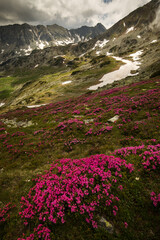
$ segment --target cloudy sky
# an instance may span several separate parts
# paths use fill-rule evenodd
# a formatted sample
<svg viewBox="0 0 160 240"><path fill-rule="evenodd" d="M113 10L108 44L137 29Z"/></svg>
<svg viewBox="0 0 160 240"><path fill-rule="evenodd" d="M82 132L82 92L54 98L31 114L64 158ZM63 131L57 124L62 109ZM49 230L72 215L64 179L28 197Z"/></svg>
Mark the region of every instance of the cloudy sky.
<svg viewBox="0 0 160 240"><path fill-rule="evenodd" d="M111 26L132 11L150 1L151 0L0 0L0 25L4 25L18 23L22 23L26 22L33 25L42 24L57 24L69 28L75 28L79 27L83 25L93 26L100 22L107 28Z"/></svg>

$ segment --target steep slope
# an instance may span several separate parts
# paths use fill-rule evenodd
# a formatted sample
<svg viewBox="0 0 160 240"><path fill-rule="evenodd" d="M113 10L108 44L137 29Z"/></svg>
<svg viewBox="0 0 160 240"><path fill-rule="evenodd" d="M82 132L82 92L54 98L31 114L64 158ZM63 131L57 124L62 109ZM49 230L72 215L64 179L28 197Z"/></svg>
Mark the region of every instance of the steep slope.
<svg viewBox="0 0 160 240"><path fill-rule="evenodd" d="M160 1L158 0L152 0L152 1L142 7L139 8L132 12L127 16L118 22L114 25L98 38L98 40L110 39L108 40L110 40L106 46L107 47L109 52L112 52L116 54L121 55L125 54L126 52L133 51L148 44L153 40L158 40L160 37L160 30L158 25L153 25L154 21L155 20L159 10L160 6Z"/></svg>
<svg viewBox="0 0 160 240"><path fill-rule="evenodd" d="M139 29L145 31L147 28L147 31L150 27L150 25L154 20L156 16L157 11L160 5L160 1L158 0L153 0L151 1L145 5L135 10L125 17L119 21L115 24L102 35L103 37L101 38L108 37L113 37L119 36L124 33L128 31L129 32L133 31L135 29Z"/></svg>

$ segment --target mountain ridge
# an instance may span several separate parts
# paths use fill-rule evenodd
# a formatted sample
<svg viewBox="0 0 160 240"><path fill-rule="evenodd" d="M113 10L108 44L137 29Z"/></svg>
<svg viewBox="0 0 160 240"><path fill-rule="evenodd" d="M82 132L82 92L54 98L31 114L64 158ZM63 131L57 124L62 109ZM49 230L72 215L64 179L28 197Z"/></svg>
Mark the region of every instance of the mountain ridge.
<svg viewBox="0 0 160 240"><path fill-rule="evenodd" d="M4 26L0 26L0 62L17 56L21 56L28 55L35 49L42 49L51 46L55 46L64 45L72 43L74 44L80 41L86 41L97 36L98 35L106 31L106 28L102 24L98 24L94 27L82 26L81 28L69 30L63 27L56 24L50 25L39 25L35 26L26 23L22 24L16 24Z"/></svg>
<svg viewBox="0 0 160 240"><path fill-rule="evenodd" d="M81 41L76 44L72 44L65 46L54 46L40 50L39 55L37 51L33 51L30 55L26 53L28 56L24 57L24 61L31 67L35 67L34 59L37 59L38 63L36 64L48 64L48 62L52 61L53 57L60 55L63 55L68 53L73 54L76 56L80 56L87 53L88 51L91 52L95 49L95 53L102 49L103 55L107 52L120 56L124 56L133 51L139 50L145 47L147 51L147 45L151 46L150 43L155 40L158 41L160 33L158 29L153 29L150 27L152 23L156 17L157 10L160 4L160 0L153 0L142 7L135 10L125 17L119 21L110 28L103 33L94 38L93 38L88 41ZM22 63L21 59L18 54L15 59L14 57L9 55L7 59L13 58L5 62L0 65L0 69L10 68L10 66L24 67L27 65ZM75 31L76 31L80 34L78 36L82 38L81 33L86 26L84 26L75 30L71 29L72 33L76 35ZM98 24L94 27L88 28L92 31L100 28L103 32L103 25ZM103 47L98 47L100 42L103 42L104 40ZM144 17L142 17L142 13L146 13ZM52 28L52 25L49 27Z"/></svg>

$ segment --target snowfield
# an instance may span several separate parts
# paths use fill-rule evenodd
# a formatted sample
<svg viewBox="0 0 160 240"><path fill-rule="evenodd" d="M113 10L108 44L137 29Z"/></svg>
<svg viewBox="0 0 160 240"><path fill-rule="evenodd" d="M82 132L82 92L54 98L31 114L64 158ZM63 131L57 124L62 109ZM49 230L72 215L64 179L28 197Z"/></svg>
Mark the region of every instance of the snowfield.
<svg viewBox="0 0 160 240"><path fill-rule="evenodd" d="M119 57L111 56L118 61L121 61L126 64L123 65L117 70L106 74L99 80L101 83L92 86L87 89L92 90L96 90L100 87L102 87L108 84L110 84L114 82L115 81L123 79L127 77L128 76L134 76L138 74L139 73L131 74L132 69L133 70L138 70L141 63L139 62L140 58L140 56L143 52L144 51L139 51L137 52L132 54L129 56L133 58L133 61L122 59L124 58ZM110 53L109 55L111 55Z"/></svg>

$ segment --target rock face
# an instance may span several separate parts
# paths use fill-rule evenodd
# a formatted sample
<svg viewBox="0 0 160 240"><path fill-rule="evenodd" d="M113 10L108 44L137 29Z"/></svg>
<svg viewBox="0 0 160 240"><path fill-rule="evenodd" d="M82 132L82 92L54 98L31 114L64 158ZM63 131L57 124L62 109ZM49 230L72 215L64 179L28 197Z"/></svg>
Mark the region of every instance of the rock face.
<svg viewBox="0 0 160 240"><path fill-rule="evenodd" d="M0 62L5 61L16 56L28 55L35 49L42 49L50 46L54 46L65 45L71 43L76 43L80 41L86 41L97 36L98 35L104 33L106 30L102 24L98 24L94 27L90 27L84 26L80 28L76 29L69 30L60 26L56 25L57 24L44 26L43 25L33 26L25 23L21 25L17 24L5 26L0 26Z"/></svg>

